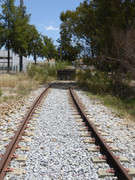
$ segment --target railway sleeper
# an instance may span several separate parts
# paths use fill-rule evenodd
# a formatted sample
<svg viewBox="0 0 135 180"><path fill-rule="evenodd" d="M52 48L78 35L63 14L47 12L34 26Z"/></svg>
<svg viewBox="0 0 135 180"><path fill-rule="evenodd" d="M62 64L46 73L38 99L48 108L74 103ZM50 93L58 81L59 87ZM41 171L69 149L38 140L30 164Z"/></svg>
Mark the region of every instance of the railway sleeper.
<svg viewBox="0 0 135 180"><path fill-rule="evenodd" d="M112 170L108 169L99 169L98 172L99 178L103 178L107 176L115 176L115 171L111 169ZM129 175L134 176L135 176L135 169L133 168L129 168L131 169L126 169L126 171L127 171Z"/></svg>
<svg viewBox="0 0 135 180"><path fill-rule="evenodd" d="M90 152L100 152L100 147L99 146L97 147L89 147L86 149ZM121 152L121 150L119 148L115 147L110 147L111 150L115 152Z"/></svg>
<svg viewBox="0 0 135 180"><path fill-rule="evenodd" d="M25 162L27 159L27 157L26 156L22 156L15 155L11 156L11 158L17 161L21 162Z"/></svg>
<svg viewBox="0 0 135 180"><path fill-rule="evenodd" d="M86 143L95 144L95 139L84 139L84 141L82 142ZM108 143L113 143L113 140L111 139L105 139L105 142Z"/></svg>
<svg viewBox="0 0 135 180"><path fill-rule="evenodd" d="M95 163L99 163L106 162L107 158L106 156L103 156L99 157L92 157L92 161ZM126 158L128 157L120 156L116 157L118 156L115 157L121 162L128 162L130 161Z"/></svg>
<svg viewBox="0 0 135 180"><path fill-rule="evenodd" d="M8 174L21 175L26 174L26 171L22 169L17 169L11 168L7 168L6 170L5 168L5 172Z"/></svg>

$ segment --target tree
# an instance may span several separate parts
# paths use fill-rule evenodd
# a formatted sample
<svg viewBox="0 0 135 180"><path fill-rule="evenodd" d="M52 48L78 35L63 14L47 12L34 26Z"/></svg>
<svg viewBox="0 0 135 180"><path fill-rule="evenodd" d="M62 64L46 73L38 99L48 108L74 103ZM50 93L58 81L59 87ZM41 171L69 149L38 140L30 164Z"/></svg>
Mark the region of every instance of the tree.
<svg viewBox="0 0 135 180"><path fill-rule="evenodd" d="M65 31L66 28L66 30L71 39L75 45L79 45L81 47L80 51L84 50L84 54L88 54L94 56L94 37L93 39L95 32L95 23L94 19L95 19L93 10L92 9L88 2L84 1L84 3L81 3L79 7L76 8L76 11L67 11L66 13L62 12L60 16L60 18L62 22L61 27L61 31ZM79 53L80 55L80 52Z"/></svg>
<svg viewBox="0 0 135 180"><path fill-rule="evenodd" d="M23 56L26 56L28 52L28 44L29 30L28 32L29 28L29 25L30 15L26 13L26 7L24 5L23 0L20 0L20 6L17 7L15 13L15 20L13 24L13 33L14 31L13 38L13 48L14 52L19 54L20 56L20 72L22 71L23 65Z"/></svg>
<svg viewBox="0 0 135 180"><path fill-rule="evenodd" d="M116 44L116 40L114 36L114 32L119 34L121 30L125 32L130 31L130 27L135 26L135 16L134 18L135 10L135 0L119 0L115 1L101 0L84 0L84 2L79 4L81 5L77 7L75 11L70 11L62 12L60 16L61 22L62 20L61 27L61 32L64 32L64 39L66 40L70 39L70 41L67 41L68 43L74 40L75 44L79 43L83 49L81 52L84 58L87 57L94 65L101 70L109 72L118 68L120 64L111 59L117 59L118 55L115 44ZM88 58L89 57L94 57L92 58ZM134 39L133 35L132 36Z"/></svg>
<svg viewBox="0 0 135 180"><path fill-rule="evenodd" d="M39 34L35 26L33 25L29 25L29 30L28 45L28 55L32 55L34 58L35 63L36 65L37 57L37 56L41 57L42 56L41 54L42 44L43 46L42 41L41 34Z"/></svg>
<svg viewBox="0 0 135 180"><path fill-rule="evenodd" d="M42 41L43 43L41 53L42 58L46 57L48 61L48 63L50 59L55 58L58 56L58 51L57 53L56 47L53 42L52 38L48 38L47 36L42 36Z"/></svg>
<svg viewBox="0 0 135 180"><path fill-rule="evenodd" d="M5 33L4 35L5 30L2 25L2 23L0 23L0 49L4 46L5 42L4 41L4 37Z"/></svg>
<svg viewBox="0 0 135 180"><path fill-rule="evenodd" d="M2 42L6 42L4 44L5 47L8 51L8 73L10 69L10 49L12 48L13 36L13 24L15 19L14 15L15 9L14 0L5 0L4 4L2 4L2 15L1 13L0 17L2 24L2 28L3 28L5 32L3 34L2 38Z"/></svg>
<svg viewBox="0 0 135 180"><path fill-rule="evenodd" d="M79 43L75 42L72 38L73 37L69 35L71 35L67 30L63 28L60 33L61 36L59 37L62 38L57 40L57 41L59 44L58 50L59 54L61 60L65 60L65 61L67 60L72 61L76 60L76 59L80 52L81 47Z"/></svg>

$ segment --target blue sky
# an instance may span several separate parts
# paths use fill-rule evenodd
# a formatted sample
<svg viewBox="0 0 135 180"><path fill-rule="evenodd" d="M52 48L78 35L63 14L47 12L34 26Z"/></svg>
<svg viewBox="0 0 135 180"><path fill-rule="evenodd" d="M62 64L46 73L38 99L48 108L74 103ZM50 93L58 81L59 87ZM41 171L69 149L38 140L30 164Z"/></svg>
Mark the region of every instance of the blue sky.
<svg viewBox="0 0 135 180"><path fill-rule="evenodd" d="M59 29L61 22L59 16L60 18L60 14L63 10L64 12L67 10L75 10L78 5L79 7L80 2L83 2L83 0L24 0L24 4L25 4L27 8L27 12L31 14L31 22L29 23L36 25L37 29L44 35L46 35L54 39L54 43L56 44L56 41L59 37ZM20 1L18 0L17 0L18 2Z"/></svg>

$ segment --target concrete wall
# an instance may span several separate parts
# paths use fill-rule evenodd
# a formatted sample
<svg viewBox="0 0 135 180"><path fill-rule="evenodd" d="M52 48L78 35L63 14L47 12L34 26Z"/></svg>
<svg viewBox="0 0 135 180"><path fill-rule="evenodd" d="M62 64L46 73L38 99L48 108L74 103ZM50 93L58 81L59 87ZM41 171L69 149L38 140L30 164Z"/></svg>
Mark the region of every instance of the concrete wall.
<svg viewBox="0 0 135 180"><path fill-rule="evenodd" d="M19 71L19 55L16 54L11 51L10 52L10 58L11 56L10 62L10 66L12 71ZM0 50L0 69L8 68L7 67L8 58L7 60L8 57L8 52L5 50ZM23 56L23 71L26 71L27 70L27 66L28 62L27 58Z"/></svg>

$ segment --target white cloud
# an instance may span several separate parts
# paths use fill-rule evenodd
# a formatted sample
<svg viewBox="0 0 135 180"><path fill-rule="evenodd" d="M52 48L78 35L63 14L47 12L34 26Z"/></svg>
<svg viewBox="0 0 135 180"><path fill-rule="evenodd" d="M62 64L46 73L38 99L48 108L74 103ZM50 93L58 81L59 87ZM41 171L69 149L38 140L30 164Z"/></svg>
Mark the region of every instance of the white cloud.
<svg viewBox="0 0 135 180"><path fill-rule="evenodd" d="M56 28L51 25L44 28L47 30L58 31L59 29L60 28Z"/></svg>

